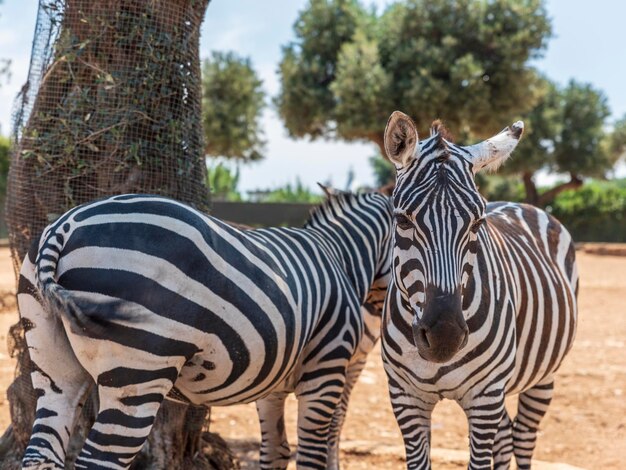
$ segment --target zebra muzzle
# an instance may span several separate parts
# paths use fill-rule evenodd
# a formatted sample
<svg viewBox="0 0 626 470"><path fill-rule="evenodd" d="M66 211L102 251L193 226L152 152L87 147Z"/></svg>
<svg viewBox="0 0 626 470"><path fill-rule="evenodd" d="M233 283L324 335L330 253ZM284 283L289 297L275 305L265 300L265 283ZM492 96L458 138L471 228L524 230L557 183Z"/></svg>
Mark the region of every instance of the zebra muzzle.
<svg viewBox="0 0 626 470"><path fill-rule="evenodd" d="M431 325L426 324L415 316L412 323L412 330L414 343L421 357L428 361L440 363L449 361L455 354L466 346L469 338L469 330L466 324L461 325L456 321L450 321L446 319L440 320Z"/></svg>

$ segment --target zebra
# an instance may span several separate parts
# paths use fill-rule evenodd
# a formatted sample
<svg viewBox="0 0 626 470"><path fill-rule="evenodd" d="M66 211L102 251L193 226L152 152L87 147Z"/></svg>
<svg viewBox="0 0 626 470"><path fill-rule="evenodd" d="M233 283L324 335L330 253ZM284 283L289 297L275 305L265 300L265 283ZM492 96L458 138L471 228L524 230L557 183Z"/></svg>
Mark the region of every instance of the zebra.
<svg viewBox="0 0 626 470"><path fill-rule="evenodd" d="M394 215L392 276L383 311L381 347L393 411L403 435L408 469L430 469L430 424L432 409L441 398L455 400L464 410L469 423L470 469L507 469L514 453L519 469L530 469L539 424L552 399L555 372L571 347L576 331L578 278L574 246L568 231L553 217L531 205L500 202L487 204L477 190L473 176L480 170L494 170L508 158L524 131L521 120L486 141L467 147L455 145L440 122L434 121L429 138L419 142L414 122L398 110L391 115L385 131L385 149L396 168L397 180L393 195ZM519 394L517 415L512 421L504 407L504 396Z"/></svg>
<svg viewBox="0 0 626 470"><path fill-rule="evenodd" d="M151 195L119 195L74 208L47 227L27 255L22 266L18 290L19 309L33 366L31 379L38 398L33 429L22 463L24 469L64 468L67 447L77 414L95 382L100 403L96 418L74 467L128 469L149 433L162 400L173 396L195 405L222 406L257 401L263 430L261 468L286 468L289 456L278 395L293 391L298 398L297 467L311 469L338 468L338 439L351 387L362 366L363 355L375 340L376 310L380 311L390 272L392 211L390 197L376 193L332 195L312 213L304 228L238 229L172 199Z"/></svg>
<svg viewBox="0 0 626 470"><path fill-rule="evenodd" d="M340 399L333 413L328 436L328 457L325 469L339 469L339 439L345 418L351 392L366 364L369 353L373 350L380 337L383 305L391 274L390 251L391 206L388 200L388 225L386 231L381 231L381 241L387 249L384 254L384 261L378 274L371 285L361 309L363 332L357 348L346 370L345 382ZM290 393L294 393L296 385L293 380L287 379L268 396L256 401L256 406L261 429L260 469L283 469L287 468L291 455L284 419L285 400ZM350 197L350 193L338 191L319 184L329 201L344 197ZM328 203L318 209L319 214L327 207ZM310 226L311 220L305 225L305 229ZM315 211L311 219L315 219L316 215ZM384 189L382 193L389 196Z"/></svg>

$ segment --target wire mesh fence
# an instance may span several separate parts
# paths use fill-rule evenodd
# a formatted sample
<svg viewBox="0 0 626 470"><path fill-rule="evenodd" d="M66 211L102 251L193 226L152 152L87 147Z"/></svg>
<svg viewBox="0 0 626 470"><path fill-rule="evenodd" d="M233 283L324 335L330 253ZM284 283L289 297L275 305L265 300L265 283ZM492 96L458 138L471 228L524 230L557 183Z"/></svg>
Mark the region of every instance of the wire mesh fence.
<svg viewBox="0 0 626 470"><path fill-rule="evenodd" d="M6 214L11 252L17 278L23 257L47 224L74 206L96 199L123 193L150 193L168 196L208 211L209 199L203 150L200 103L199 31L209 0L40 0L28 78L16 101L13 113L13 150L9 178ZM232 460L224 459L210 444L211 439L205 428L207 409L171 404L164 407L145 450L132 468L232 468ZM8 391L13 423L0 442L0 469L19 468L19 458L29 438L34 417L36 395L30 382L31 364L20 323L11 328L9 348L18 359L16 378ZM69 454L80 448L94 408L93 397L91 405L86 406Z"/></svg>
<svg viewBox="0 0 626 470"><path fill-rule="evenodd" d="M208 1L136 1L114 0L95 2L80 0L41 0L39 10L28 80L17 100L14 116L15 153L11 165L7 216L12 250L17 263L24 255L32 239L53 219L70 208L87 201L117 193L144 192L167 195L204 209L208 207L201 128L198 47L199 27Z"/></svg>

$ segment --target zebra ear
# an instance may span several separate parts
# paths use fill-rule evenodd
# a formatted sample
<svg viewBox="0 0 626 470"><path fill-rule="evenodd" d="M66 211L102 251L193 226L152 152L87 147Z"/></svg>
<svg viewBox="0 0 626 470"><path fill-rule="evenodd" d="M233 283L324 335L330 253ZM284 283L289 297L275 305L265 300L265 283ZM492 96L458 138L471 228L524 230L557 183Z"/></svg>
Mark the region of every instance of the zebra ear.
<svg viewBox="0 0 626 470"><path fill-rule="evenodd" d="M394 111L389 118L384 135L384 145L387 156L398 170L405 167L416 157L416 149L418 149L418 135L416 127L414 123L409 116L399 111Z"/></svg>
<svg viewBox="0 0 626 470"><path fill-rule="evenodd" d="M468 147L464 147L470 155L470 159L473 165L473 172L477 173L482 170L495 171L500 165L506 161L518 143L523 133L524 125L523 121L517 121L511 126L504 129L498 134L480 143Z"/></svg>
<svg viewBox="0 0 626 470"><path fill-rule="evenodd" d="M325 186L325 185L319 182L318 181L318 185L322 190L327 198L329 198L337 194L337 191L333 188L329 186Z"/></svg>

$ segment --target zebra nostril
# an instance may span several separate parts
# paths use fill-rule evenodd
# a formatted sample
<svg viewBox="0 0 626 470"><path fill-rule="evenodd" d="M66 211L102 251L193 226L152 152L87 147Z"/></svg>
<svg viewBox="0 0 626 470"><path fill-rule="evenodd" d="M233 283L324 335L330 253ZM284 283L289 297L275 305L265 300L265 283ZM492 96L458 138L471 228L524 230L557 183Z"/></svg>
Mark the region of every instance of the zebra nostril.
<svg viewBox="0 0 626 470"><path fill-rule="evenodd" d="M464 337L461 345L459 348L459 350L463 348L467 345L469 336L469 330L466 326L464 330Z"/></svg>

